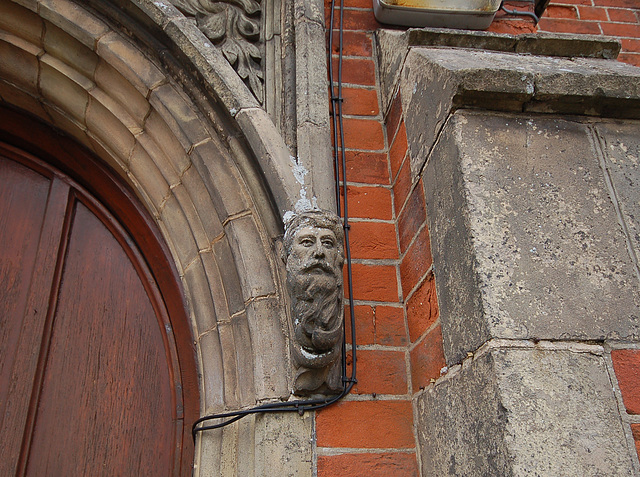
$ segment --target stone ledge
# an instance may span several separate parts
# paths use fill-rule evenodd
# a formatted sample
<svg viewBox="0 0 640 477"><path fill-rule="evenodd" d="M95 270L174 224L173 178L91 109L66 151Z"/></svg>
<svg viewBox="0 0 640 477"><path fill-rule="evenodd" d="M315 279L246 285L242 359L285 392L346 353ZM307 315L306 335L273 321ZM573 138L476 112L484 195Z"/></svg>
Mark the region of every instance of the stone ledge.
<svg viewBox="0 0 640 477"><path fill-rule="evenodd" d="M606 59L616 59L621 49L621 44L618 40L592 35L577 35L554 33L542 33L515 35L478 31L427 28L423 29L409 29L406 33L408 46L421 46L450 47L476 49L546 56L599 58Z"/></svg>
<svg viewBox="0 0 640 477"><path fill-rule="evenodd" d="M453 110L464 108L472 108L499 111L553 113L632 119L640 118L640 68L609 60L586 58L571 59L545 56L532 56L490 51L480 51L468 49L411 48L400 73L399 88L412 158L425 158L442 126ZM414 178L419 171L412 162Z"/></svg>
<svg viewBox="0 0 640 477"><path fill-rule="evenodd" d="M440 64L447 68L449 59L459 57L455 63L459 66L452 68L452 75L475 76L482 70L491 71L490 75L482 80L488 80L491 85L506 72L522 71L540 76L542 83L549 76L558 75L565 77L567 73L590 76L597 70L607 76L629 76L637 83L637 73L633 73L634 67L622 65L612 70L608 63L601 60L616 59L620 49L619 41L584 35L534 34L517 36L484 32L470 32L440 29L411 29L405 32L378 30L377 39L384 110L388 105L397 85L409 51L440 51L441 60L433 60L440 63L444 57L448 58ZM580 97L594 96L591 90L582 91L578 86L572 88L569 80L568 85ZM611 95L606 87L596 95L600 100ZM500 66L493 64L492 58L502 59ZM590 114L576 109L575 114ZM505 106L495 105L488 109L501 108ZM462 79L451 79L462 85ZM492 89L480 88L480 91L492 91ZM555 63L555 72L549 64ZM467 105L479 106L472 101ZM510 108L518 107L514 103Z"/></svg>

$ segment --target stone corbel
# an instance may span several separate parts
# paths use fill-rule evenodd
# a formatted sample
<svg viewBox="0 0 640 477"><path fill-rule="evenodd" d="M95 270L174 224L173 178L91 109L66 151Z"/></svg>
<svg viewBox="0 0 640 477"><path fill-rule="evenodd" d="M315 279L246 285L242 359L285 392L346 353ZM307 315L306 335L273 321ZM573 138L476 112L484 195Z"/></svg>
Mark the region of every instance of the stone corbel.
<svg viewBox="0 0 640 477"><path fill-rule="evenodd" d="M340 358L343 340L343 289L344 235L341 219L333 213L315 210L288 216L285 221L284 256L287 274L287 285L291 303L292 357L294 367L294 393L301 395L338 393L342 388Z"/></svg>

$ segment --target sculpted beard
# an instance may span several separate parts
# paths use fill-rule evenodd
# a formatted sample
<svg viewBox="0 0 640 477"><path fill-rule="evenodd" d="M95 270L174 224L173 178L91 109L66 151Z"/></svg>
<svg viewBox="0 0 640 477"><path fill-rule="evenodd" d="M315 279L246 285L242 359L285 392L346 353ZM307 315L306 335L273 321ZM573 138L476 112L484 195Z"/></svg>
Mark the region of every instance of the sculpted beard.
<svg viewBox="0 0 640 477"><path fill-rule="evenodd" d="M336 345L340 340L342 336L341 318L342 314L342 275L340 267L335 267L323 260L312 260L303 264L295 270L288 269L287 279L291 292L293 312L297 318L294 328L296 338L304 350L315 355L313 359L305 359L304 355L300 357L306 362L300 364L314 368L324 366L332 361L338 350Z"/></svg>

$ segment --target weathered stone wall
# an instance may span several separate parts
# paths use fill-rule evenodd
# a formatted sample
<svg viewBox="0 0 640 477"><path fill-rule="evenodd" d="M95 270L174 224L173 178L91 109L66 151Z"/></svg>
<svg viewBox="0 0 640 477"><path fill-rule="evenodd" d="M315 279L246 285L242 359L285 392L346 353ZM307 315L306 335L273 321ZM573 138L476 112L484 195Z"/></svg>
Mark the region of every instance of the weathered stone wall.
<svg viewBox="0 0 640 477"><path fill-rule="evenodd" d="M387 78L398 78L414 181L423 182L447 369L444 376L415 396L416 424L423 475L527 475L533 471L546 475L634 475L639 471L630 425L636 418L622 411L616 373L627 376L634 367L633 356L611 348L634 347L639 338L640 301L636 212L638 168L637 70L607 59L609 45L592 41L583 58L542 57L546 42L553 52L554 37L539 38L535 56L519 57L495 41L508 39L483 35L484 51L419 45L426 37L412 38L400 74L387 67ZM394 48L406 34L380 33L381 59L391 64L398 59ZM475 47L470 39L464 44L464 34L440 32L444 42L461 41L456 47ZM626 373L611 364L626 361ZM622 390L623 399L633 400L628 390Z"/></svg>

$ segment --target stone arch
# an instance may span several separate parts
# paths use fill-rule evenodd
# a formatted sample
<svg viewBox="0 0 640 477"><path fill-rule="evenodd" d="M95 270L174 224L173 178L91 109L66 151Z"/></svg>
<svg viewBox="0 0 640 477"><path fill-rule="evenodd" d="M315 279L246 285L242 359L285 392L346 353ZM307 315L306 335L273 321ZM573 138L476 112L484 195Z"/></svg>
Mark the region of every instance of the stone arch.
<svg viewBox="0 0 640 477"><path fill-rule="evenodd" d="M202 413L247 407L264 400L286 399L289 395L286 320L276 239L281 233L281 213L292 208L299 186L290 170L288 151L271 121L227 63L192 24L167 2L138 0L117 5L104 1L76 2L69 0L19 0L0 2L0 101L36 116L76 139L108 164L128 182L155 219L172 254L183 285L198 355ZM220 449L238 447L238 433L218 433L200 442L195 461L210 472L221 467Z"/></svg>

